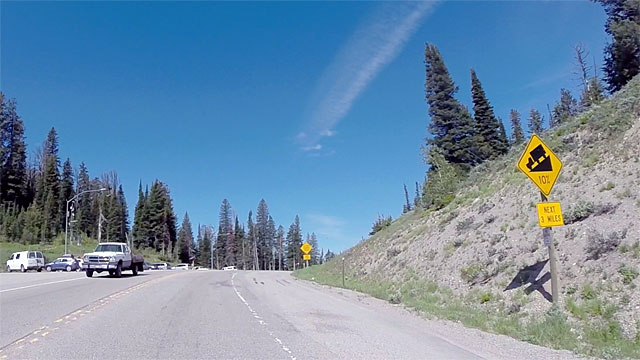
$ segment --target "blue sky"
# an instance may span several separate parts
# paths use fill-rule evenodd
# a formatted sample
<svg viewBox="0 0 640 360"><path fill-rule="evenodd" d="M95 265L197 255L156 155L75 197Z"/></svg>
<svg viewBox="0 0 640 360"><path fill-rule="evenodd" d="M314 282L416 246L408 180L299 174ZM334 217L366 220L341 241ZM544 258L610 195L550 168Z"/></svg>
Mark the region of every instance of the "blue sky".
<svg viewBox="0 0 640 360"><path fill-rule="evenodd" d="M45 3L1 1L0 89L18 102L18 110L25 122L29 154L41 143L52 125L59 131L61 158L71 157L74 167L84 160L93 176L116 169L124 187L131 213L136 205L138 182L150 183L157 178L169 185L179 219L187 210L193 223L216 224L221 200L227 197L243 222L262 197L268 202L274 220L287 228L298 213L305 232L316 231L321 247L338 251L352 246L367 234L377 214L398 215L402 207L404 182L412 193L415 181L422 181L426 168L420 154L429 118L424 100L424 42L436 43L459 89L458 99L471 107L469 69L474 67L498 116L507 121L511 107L525 115L534 106L546 115L546 104L554 105L562 86L578 94L578 83L572 74L573 46L581 41L601 67L602 51L607 39L604 29L605 15L600 5L588 1L391 3L375 2L55 2Z"/></svg>

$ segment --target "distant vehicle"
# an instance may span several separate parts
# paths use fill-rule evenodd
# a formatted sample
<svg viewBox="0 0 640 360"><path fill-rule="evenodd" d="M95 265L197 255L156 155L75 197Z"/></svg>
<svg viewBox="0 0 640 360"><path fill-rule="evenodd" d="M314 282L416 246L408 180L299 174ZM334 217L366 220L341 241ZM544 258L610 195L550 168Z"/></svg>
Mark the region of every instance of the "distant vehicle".
<svg viewBox="0 0 640 360"><path fill-rule="evenodd" d="M159 270L167 270L171 268L167 263L155 263L154 265L153 263L154 269Z"/></svg>
<svg viewBox="0 0 640 360"><path fill-rule="evenodd" d="M49 272L54 271L68 271L66 272L74 271L80 268L79 264L76 260L71 258L66 257L64 258L59 258L52 262L45 265L45 269Z"/></svg>
<svg viewBox="0 0 640 360"><path fill-rule="evenodd" d="M222 270L226 271L233 270L237 270L236 266L227 266L222 268L224 269Z"/></svg>
<svg viewBox="0 0 640 360"><path fill-rule="evenodd" d="M39 272L44 268L45 263L43 254L39 251L23 251L14 253L10 256L6 263L6 268L7 272L18 270L25 272L28 270L36 270Z"/></svg>
<svg viewBox="0 0 640 360"><path fill-rule="evenodd" d="M150 264L146 262L144 262L143 265L143 270L148 270L152 269L152 264Z"/></svg>
<svg viewBox="0 0 640 360"><path fill-rule="evenodd" d="M86 272L86 277L92 277L95 270L98 274L104 271L108 271L111 276L121 277L122 270L131 270L134 276L143 271L144 260L142 256L132 254L128 245L124 243L100 243L96 248L94 252L85 254L83 257L84 262L82 267Z"/></svg>
<svg viewBox="0 0 640 360"><path fill-rule="evenodd" d="M197 269L195 270L202 271L207 271L211 269L204 267L197 267Z"/></svg>
<svg viewBox="0 0 640 360"><path fill-rule="evenodd" d="M180 264L179 264L174 267L177 270L189 270L189 265L184 263Z"/></svg>

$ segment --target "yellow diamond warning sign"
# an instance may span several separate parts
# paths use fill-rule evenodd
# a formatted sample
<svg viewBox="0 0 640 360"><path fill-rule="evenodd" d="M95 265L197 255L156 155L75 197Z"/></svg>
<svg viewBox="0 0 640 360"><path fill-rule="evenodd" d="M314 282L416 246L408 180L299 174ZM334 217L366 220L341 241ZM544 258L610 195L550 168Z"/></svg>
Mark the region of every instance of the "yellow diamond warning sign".
<svg viewBox="0 0 640 360"><path fill-rule="evenodd" d="M304 254L308 254L312 249L312 246L308 243L306 242L301 246L301 250Z"/></svg>
<svg viewBox="0 0 640 360"><path fill-rule="evenodd" d="M536 134L532 134L527 146L518 163L518 168L528 176L541 191L545 196L549 195L558 177L560 171L562 167L562 163L559 159L541 139Z"/></svg>
<svg viewBox="0 0 640 360"><path fill-rule="evenodd" d="M538 218L540 227L544 227L563 226L564 224L561 209L560 202L544 202L537 204Z"/></svg>

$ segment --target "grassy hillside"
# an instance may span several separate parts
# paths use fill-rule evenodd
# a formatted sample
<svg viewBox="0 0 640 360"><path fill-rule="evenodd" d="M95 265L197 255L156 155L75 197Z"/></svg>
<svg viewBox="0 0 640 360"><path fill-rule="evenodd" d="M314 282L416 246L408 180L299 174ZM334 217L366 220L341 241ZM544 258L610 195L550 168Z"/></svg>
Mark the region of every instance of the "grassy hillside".
<svg viewBox="0 0 640 360"><path fill-rule="evenodd" d="M461 322L468 326L503 334L534 343L607 358L640 357L640 215L640 77L636 77L622 90L609 99L540 136L563 161L564 167L549 200L561 202L566 226L552 229L553 239L557 250L561 296L560 306L555 308L536 290L527 295L524 290L529 284L510 290L505 290L521 269L548 259L548 249L542 245L542 230L538 227L535 204L541 199L537 188L515 167L525 145L516 146L505 156L474 169L452 203L438 211L415 210L399 218L389 226L326 264L297 271L296 276L335 286L342 286L342 255L345 259L346 287L421 310L427 315ZM538 278L549 270L546 263ZM550 281L543 286L550 293Z"/></svg>
<svg viewBox="0 0 640 360"><path fill-rule="evenodd" d="M24 245L19 243L0 241L0 259L2 262L1 271L5 272L6 261L13 252L32 250L41 251L45 257L47 262L52 261L64 254L64 234L60 234L53 240L51 244L40 244ZM68 252L78 257L95 249L98 243L95 239L85 237L79 247L76 242L69 241L68 246ZM133 251L134 253L143 255L146 262L165 262L160 254L149 249Z"/></svg>

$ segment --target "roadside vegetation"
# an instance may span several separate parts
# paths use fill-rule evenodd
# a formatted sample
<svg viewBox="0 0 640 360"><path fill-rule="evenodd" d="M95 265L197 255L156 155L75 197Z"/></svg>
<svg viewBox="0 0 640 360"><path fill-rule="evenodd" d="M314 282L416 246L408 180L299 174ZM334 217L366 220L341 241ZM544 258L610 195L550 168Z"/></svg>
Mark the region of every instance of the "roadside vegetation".
<svg viewBox="0 0 640 360"><path fill-rule="evenodd" d="M605 30L614 40L605 48L604 85L591 72L585 47L579 44L574 49L575 69L580 78L582 92L577 100L568 89L561 89L559 99L544 122L542 112L528 108L527 130L518 109L511 110L509 116L511 135L506 135L504 123L494 113L475 71L471 69L471 91L473 114L454 97L457 89L436 46L428 43L425 49L426 81L426 100L429 110L428 138L422 152L428 168L423 186L417 184L413 202L404 186L403 216L383 224L379 217L373 225L370 237L324 264L295 271L295 277L337 287L344 287L417 310L426 316L460 322L464 325L557 349L564 349L585 355L611 359L640 358L640 320L637 309L640 305L638 222L640 171L638 166L640 106L640 54L637 50L640 26L634 0L601 1L609 17ZM559 304L552 306L543 286L528 294L523 290L537 278L516 281L520 271L540 263L539 277L546 273L547 249L541 243L539 228L534 216L538 193L515 168L530 133L537 133L566 162L552 197L564 205L565 226L553 229L554 243L559 253L561 292Z"/></svg>

